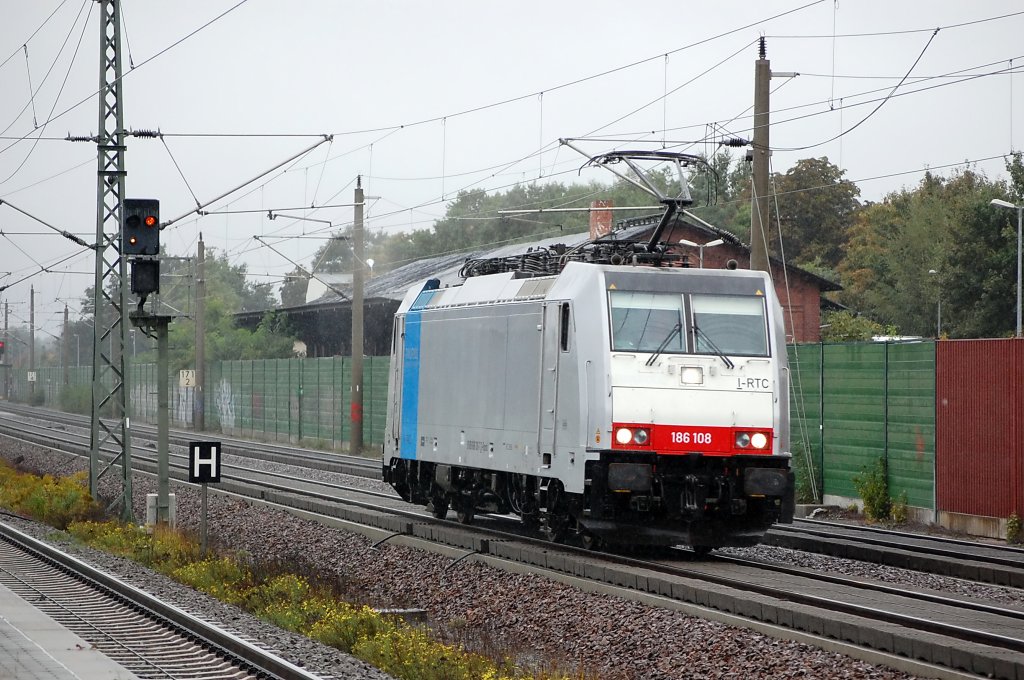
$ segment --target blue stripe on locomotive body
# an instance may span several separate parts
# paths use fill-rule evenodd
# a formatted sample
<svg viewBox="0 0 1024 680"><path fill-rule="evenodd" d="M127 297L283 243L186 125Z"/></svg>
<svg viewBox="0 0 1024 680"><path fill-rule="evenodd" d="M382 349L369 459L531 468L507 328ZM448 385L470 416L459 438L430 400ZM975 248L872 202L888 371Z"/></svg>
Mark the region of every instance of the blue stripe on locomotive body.
<svg viewBox="0 0 1024 680"><path fill-rule="evenodd" d="M417 431L417 418L419 403L419 378L422 311L408 313L406 319L404 349L403 353L401 413L400 458L416 459Z"/></svg>
<svg viewBox="0 0 1024 680"><path fill-rule="evenodd" d="M426 289L419 294L407 313L405 321L405 334L402 359L402 380L399 454L402 459L415 459L417 446L419 397L421 337L423 311L435 293L435 289Z"/></svg>

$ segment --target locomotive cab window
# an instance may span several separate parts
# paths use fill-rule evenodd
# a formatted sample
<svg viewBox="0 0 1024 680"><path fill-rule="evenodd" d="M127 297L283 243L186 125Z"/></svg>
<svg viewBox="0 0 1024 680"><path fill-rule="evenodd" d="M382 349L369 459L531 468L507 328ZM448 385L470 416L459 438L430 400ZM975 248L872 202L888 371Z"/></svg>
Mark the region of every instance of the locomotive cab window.
<svg viewBox="0 0 1024 680"><path fill-rule="evenodd" d="M569 349L569 332L571 319L569 303L566 302L561 304L560 313L560 350L566 353Z"/></svg>
<svg viewBox="0 0 1024 680"><path fill-rule="evenodd" d="M670 353L684 351L682 327L682 296L678 294L663 294L622 291L610 291L609 297L610 305L612 351L628 351L655 352L659 350Z"/></svg>
<svg viewBox="0 0 1024 680"><path fill-rule="evenodd" d="M702 295L693 294L691 299L693 318L693 334L695 354L723 354L753 356L769 356L764 298L750 296Z"/></svg>

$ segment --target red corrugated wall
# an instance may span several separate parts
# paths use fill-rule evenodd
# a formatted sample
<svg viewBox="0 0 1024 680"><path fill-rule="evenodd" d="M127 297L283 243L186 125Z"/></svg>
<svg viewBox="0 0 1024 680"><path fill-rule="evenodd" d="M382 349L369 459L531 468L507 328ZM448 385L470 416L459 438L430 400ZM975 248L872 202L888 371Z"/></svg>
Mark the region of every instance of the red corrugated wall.
<svg viewBox="0 0 1024 680"><path fill-rule="evenodd" d="M1024 515L1024 387L1024 339L999 340L957 340L936 342L936 506L938 510L976 515L1005 518L1014 512Z"/></svg>

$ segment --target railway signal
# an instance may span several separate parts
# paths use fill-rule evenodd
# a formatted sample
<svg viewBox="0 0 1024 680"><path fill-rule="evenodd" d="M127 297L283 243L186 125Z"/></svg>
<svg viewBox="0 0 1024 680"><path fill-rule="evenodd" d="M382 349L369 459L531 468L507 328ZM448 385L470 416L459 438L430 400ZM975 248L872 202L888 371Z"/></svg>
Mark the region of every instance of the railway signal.
<svg viewBox="0 0 1024 680"><path fill-rule="evenodd" d="M0 341L0 360L2 360L4 355L5 349L5 342L1 340Z"/></svg>
<svg viewBox="0 0 1024 680"><path fill-rule="evenodd" d="M130 255L155 256L159 254L160 244L159 201L155 199L125 199L123 204L122 251L123 255Z"/></svg>
<svg viewBox="0 0 1024 680"><path fill-rule="evenodd" d="M155 199L125 199L123 206L122 241L122 254L132 257L132 265L130 290L144 299L151 293L159 293L159 261L155 258L159 255L160 241L159 201Z"/></svg>

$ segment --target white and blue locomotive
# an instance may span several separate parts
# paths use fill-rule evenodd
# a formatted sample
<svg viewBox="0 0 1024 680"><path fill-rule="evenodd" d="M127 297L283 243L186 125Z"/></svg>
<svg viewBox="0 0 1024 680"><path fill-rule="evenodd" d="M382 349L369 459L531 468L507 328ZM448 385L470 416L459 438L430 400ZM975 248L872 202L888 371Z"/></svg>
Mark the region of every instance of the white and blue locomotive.
<svg viewBox="0 0 1024 680"><path fill-rule="evenodd" d="M770 279L764 272L599 264L570 260L556 274L540 275L510 271L467 278L462 285L441 288L434 279L410 289L395 317L383 464L384 477L406 501L427 505L438 518L452 510L467 524L477 512L514 513L555 541L577 537L585 544L688 544L701 553L716 547L756 545L773 523L793 521L794 479L790 469L787 356L782 311Z"/></svg>

